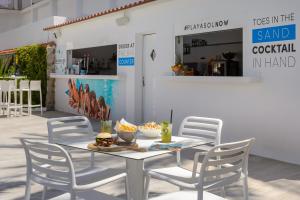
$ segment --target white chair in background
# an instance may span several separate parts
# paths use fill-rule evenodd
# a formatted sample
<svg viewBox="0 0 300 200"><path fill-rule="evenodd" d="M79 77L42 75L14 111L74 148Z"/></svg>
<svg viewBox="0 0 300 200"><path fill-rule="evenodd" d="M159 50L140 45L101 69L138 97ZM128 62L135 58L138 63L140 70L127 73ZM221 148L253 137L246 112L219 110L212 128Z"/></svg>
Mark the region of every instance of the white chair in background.
<svg viewBox="0 0 300 200"><path fill-rule="evenodd" d="M207 145L202 145L194 148L203 151L197 152L195 156L198 157L201 155L205 155L206 152L210 149L216 145L219 145L221 142L221 134L223 123L221 119L212 118L198 117L194 116L191 116L187 117L183 120L179 129L178 136L200 139L201 139L206 141L210 143ZM181 152L177 152L177 165L180 166L181 164Z"/></svg>
<svg viewBox="0 0 300 200"><path fill-rule="evenodd" d="M42 198L44 200L46 196L47 189L51 188L70 193L71 200L75 200L77 193L92 190L96 188L118 180L126 179L126 174L122 173L96 182L85 183L84 185L80 185L77 181L78 177L74 170L73 164L69 155L63 148L58 145L38 142L29 141L21 138L21 143L23 144L25 151L27 167L27 180L26 185L25 200L30 200L31 192L31 182L34 182L44 186ZM126 191L128 191L127 186L129 184L126 184Z"/></svg>
<svg viewBox="0 0 300 200"><path fill-rule="evenodd" d="M48 131L48 137L49 143L55 143L61 141L79 141L83 140L94 139L96 135L93 130L92 126L88 118L84 116L71 116L69 117L65 117L48 119L47 123ZM88 174L89 173L96 173L104 170L99 168L95 168L94 152L91 152L90 161L90 165L88 169L86 169Z"/></svg>
<svg viewBox="0 0 300 200"><path fill-rule="evenodd" d="M17 90L16 85L14 80L11 80L7 81L3 81L2 84L1 89L3 93L1 94L3 95L2 98L3 100L1 108L6 111L7 118L11 116L11 110L14 109L15 117L17 114L17 110L19 110L19 115L20 113L21 107L19 103L18 105L17 98ZM12 102L12 93L14 93L14 102Z"/></svg>
<svg viewBox="0 0 300 200"><path fill-rule="evenodd" d="M152 199L155 200L164 200L168 199L177 200L185 199L194 200L198 200L215 199L210 197L204 191L221 188L236 182L242 179L243 181L244 200L248 200L248 184L247 180L248 176L248 160L250 149L255 140L255 139L246 140L237 142L218 145L209 150L205 156L201 165L200 171L198 173L197 167L193 167L193 171L184 171L180 170L166 171L163 169L157 169L146 171L146 182L145 186L146 188L145 199L148 199L148 192L150 177L166 181L179 187L182 189L198 190L198 198L197 193L193 192L181 191L174 194L168 194L164 196ZM198 160L195 160L194 166L198 165Z"/></svg>
<svg viewBox="0 0 300 200"><path fill-rule="evenodd" d="M1 90L1 100L0 105L3 116L5 113L6 110L7 112L8 102L7 104L8 100L8 94L9 86L9 82L5 80L1 80L0 82L1 86L0 84Z"/></svg>
<svg viewBox="0 0 300 200"><path fill-rule="evenodd" d="M30 114L30 104L31 100L30 95L30 91L29 80L21 80L19 86L19 90L18 90L20 94L20 99L21 113L23 116L23 108L27 108L28 114L29 116ZM28 96L27 96L28 98L27 105L23 104L23 96L24 92L27 92Z"/></svg>
<svg viewBox="0 0 300 200"><path fill-rule="evenodd" d="M2 106L4 102L3 96L2 85L4 81L5 80L0 80L0 113L4 113L3 112Z"/></svg>
<svg viewBox="0 0 300 200"><path fill-rule="evenodd" d="M42 100L42 96L41 81L39 80L33 80L31 81L30 82L30 96L29 94L30 98L29 106L30 112L30 116L32 113L32 108L36 107L40 107L41 111L41 116L43 113ZM32 102L32 92L39 92L40 100L40 104L33 105Z"/></svg>

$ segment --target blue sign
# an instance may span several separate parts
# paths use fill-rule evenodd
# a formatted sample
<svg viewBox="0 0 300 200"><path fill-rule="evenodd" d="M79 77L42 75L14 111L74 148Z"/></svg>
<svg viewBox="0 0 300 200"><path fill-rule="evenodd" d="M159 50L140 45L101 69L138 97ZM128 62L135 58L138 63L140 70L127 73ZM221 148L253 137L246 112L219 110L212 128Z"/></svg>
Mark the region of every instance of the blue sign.
<svg viewBox="0 0 300 200"><path fill-rule="evenodd" d="M295 40L296 38L296 27L295 23L290 25L278 26L265 28L257 29L253 29L252 32L252 42L254 43L258 43L271 42L280 41Z"/></svg>
<svg viewBox="0 0 300 200"><path fill-rule="evenodd" d="M135 58L133 57L122 57L118 59L118 65L121 66L134 66L135 62Z"/></svg>

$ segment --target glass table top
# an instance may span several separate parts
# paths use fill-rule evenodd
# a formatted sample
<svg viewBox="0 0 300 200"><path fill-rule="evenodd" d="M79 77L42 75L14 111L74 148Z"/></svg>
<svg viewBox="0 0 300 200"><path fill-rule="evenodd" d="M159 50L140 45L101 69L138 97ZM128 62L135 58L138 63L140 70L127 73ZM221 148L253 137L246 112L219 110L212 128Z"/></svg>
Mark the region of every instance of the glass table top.
<svg viewBox="0 0 300 200"><path fill-rule="evenodd" d="M174 152L174 150L148 150L153 144L159 144L160 138L155 139L149 138L144 137L138 134L136 142L138 144L139 148L143 148L147 150L148 151L144 152L139 152L131 150L120 151L116 152L99 151L95 151L95 152L121 157L128 159L142 160L153 157L169 153ZM191 138L184 137L172 136L172 143L183 145L182 146L180 150L194 147L198 147L198 146L210 144L210 142L201 139ZM91 138L79 141L57 141L56 144L72 148L80 149L88 151L93 151L88 148L88 144L96 142L95 141L95 139Z"/></svg>

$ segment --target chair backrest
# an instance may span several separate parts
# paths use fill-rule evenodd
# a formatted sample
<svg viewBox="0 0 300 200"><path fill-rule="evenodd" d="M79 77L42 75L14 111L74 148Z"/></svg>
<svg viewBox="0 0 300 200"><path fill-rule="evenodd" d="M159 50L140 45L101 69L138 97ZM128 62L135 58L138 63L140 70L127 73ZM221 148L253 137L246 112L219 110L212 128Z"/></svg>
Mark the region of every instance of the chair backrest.
<svg viewBox="0 0 300 200"><path fill-rule="evenodd" d="M21 143L22 143L25 151L27 167L27 177L39 184L61 190L69 191L76 184L74 168L71 159L66 151L61 147L57 145L21 139Z"/></svg>
<svg viewBox="0 0 300 200"><path fill-rule="evenodd" d="M9 85L9 90L12 91L16 89L16 84L15 80L10 80L8 81Z"/></svg>
<svg viewBox="0 0 300 200"><path fill-rule="evenodd" d="M202 163L200 171L199 185L199 189L203 188L204 189L208 189L219 188L231 184L240 180L242 173L247 173L248 160L250 149L255 140L254 138L246 140L232 143L223 144L216 146L210 150L209 150Z"/></svg>
<svg viewBox="0 0 300 200"><path fill-rule="evenodd" d="M77 141L78 141L93 137L94 136L93 129L90 122L88 118L84 116L73 116L69 117L66 117L49 119L47 122L48 130L48 135L49 143L54 143L58 141L65 140L72 141L70 140Z"/></svg>
<svg viewBox="0 0 300 200"><path fill-rule="evenodd" d="M4 92L8 92L9 90L9 81L3 80L1 80L1 90Z"/></svg>
<svg viewBox="0 0 300 200"><path fill-rule="evenodd" d="M29 89L29 80L21 80L19 86L19 87L21 90L24 89Z"/></svg>
<svg viewBox="0 0 300 200"><path fill-rule="evenodd" d="M5 80L0 80L0 90L1 88L1 87L3 83Z"/></svg>
<svg viewBox="0 0 300 200"><path fill-rule="evenodd" d="M195 138L200 138L212 143L214 145L219 145L221 140L221 132L223 124L222 120L213 118L208 118L200 117L190 116L185 118L181 124L178 135L181 136Z"/></svg>
<svg viewBox="0 0 300 200"><path fill-rule="evenodd" d="M10 79L10 81L4 81L6 80L2 81L1 86L1 92L3 92L3 97L1 97L3 102L8 103L7 105L11 103L11 92L15 89L14 86L14 81L13 83Z"/></svg>
<svg viewBox="0 0 300 200"><path fill-rule="evenodd" d="M31 80L30 83L30 90L35 91L40 91L41 89L41 81L39 80Z"/></svg>

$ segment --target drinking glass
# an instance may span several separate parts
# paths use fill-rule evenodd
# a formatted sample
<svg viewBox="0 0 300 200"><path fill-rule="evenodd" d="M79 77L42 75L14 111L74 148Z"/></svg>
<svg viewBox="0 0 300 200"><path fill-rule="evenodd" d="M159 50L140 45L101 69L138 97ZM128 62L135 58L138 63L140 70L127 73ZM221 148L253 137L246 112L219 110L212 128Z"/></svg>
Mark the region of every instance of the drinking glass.
<svg viewBox="0 0 300 200"><path fill-rule="evenodd" d="M164 143L169 143L171 142L172 134L172 124L171 124L168 122L165 122L161 123L161 142Z"/></svg>
<svg viewBox="0 0 300 200"><path fill-rule="evenodd" d="M112 135L112 120L101 120L100 123L100 130L101 134L103 132L111 133Z"/></svg>

